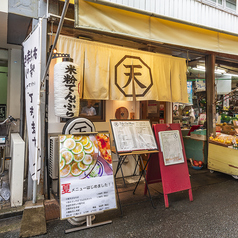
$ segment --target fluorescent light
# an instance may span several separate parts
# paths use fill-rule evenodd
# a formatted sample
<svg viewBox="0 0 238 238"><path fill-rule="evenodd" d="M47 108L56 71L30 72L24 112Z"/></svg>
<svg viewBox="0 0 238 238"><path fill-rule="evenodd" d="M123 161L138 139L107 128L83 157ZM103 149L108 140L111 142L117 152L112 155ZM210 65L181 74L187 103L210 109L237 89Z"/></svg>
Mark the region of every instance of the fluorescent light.
<svg viewBox="0 0 238 238"><path fill-rule="evenodd" d="M227 72L225 70L219 69L215 69L215 73L220 74L225 74Z"/></svg>
<svg viewBox="0 0 238 238"><path fill-rule="evenodd" d="M226 73L225 75L238 77L238 75L236 74L232 74Z"/></svg>
<svg viewBox="0 0 238 238"><path fill-rule="evenodd" d="M200 65L197 65L196 68L192 68L193 70L204 71L205 71L205 67Z"/></svg>
<svg viewBox="0 0 238 238"><path fill-rule="evenodd" d="M197 65L197 67L195 68L193 68L193 70L204 71L205 72L206 71L205 66ZM215 74L224 74L225 76L226 72L226 71L222 69L215 69Z"/></svg>

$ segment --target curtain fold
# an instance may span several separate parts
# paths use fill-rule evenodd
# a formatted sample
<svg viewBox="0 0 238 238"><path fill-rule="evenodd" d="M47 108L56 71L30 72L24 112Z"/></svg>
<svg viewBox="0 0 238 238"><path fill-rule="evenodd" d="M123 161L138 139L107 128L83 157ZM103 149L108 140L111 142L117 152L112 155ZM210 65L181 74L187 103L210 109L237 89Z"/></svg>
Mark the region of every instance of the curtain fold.
<svg viewBox="0 0 238 238"><path fill-rule="evenodd" d="M188 101L187 85L186 72L186 63L185 59L171 59L171 65L170 69L171 77L171 88L172 102L176 102L187 103Z"/></svg>
<svg viewBox="0 0 238 238"><path fill-rule="evenodd" d="M89 99L108 100L109 98L109 51L105 51L105 47L95 44L89 44L85 47L85 51L84 84L84 88L83 95L85 99Z"/></svg>
<svg viewBox="0 0 238 238"><path fill-rule="evenodd" d="M172 101L171 94L171 86L170 77L171 57L165 56L163 57L156 57L154 61L154 79L156 87L155 92L157 95L157 99L154 100L161 101L166 101L170 102Z"/></svg>
<svg viewBox="0 0 238 238"><path fill-rule="evenodd" d="M133 84L132 80L130 81L130 70L129 65L132 65L133 59L132 61L130 49L126 51L122 48L120 48L112 46L109 48L110 54L110 99L113 100L117 100L132 101L133 99Z"/></svg>

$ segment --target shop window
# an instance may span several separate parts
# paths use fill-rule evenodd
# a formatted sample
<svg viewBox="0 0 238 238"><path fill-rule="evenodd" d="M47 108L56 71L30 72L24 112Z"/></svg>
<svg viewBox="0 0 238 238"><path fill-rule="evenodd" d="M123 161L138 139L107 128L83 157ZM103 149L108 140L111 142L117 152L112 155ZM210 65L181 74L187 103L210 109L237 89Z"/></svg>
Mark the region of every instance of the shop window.
<svg viewBox="0 0 238 238"><path fill-rule="evenodd" d="M105 101L103 100L91 100L81 99L80 102L80 112L78 116L87 118L94 122L95 122L105 121ZM70 119L62 118L61 117L61 122L65 122Z"/></svg>
<svg viewBox="0 0 238 238"><path fill-rule="evenodd" d="M222 5L222 0L210 0L210 1L220 5Z"/></svg>
<svg viewBox="0 0 238 238"><path fill-rule="evenodd" d="M226 0L226 7L233 10L236 10L236 0Z"/></svg>

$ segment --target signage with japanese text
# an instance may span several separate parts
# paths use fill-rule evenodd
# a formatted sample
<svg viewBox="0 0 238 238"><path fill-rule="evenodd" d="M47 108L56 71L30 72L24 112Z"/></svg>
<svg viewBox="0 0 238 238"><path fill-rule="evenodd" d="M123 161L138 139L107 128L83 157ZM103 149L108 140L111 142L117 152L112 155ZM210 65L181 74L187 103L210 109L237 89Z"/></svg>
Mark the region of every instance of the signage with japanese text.
<svg viewBox="0 0 238 238"><path fill-rule="evenodd" d="M27 126L29 145L29 167L32 179L37 180L39 184L41 162L40 157L40 129L39 131L40 125L40 97L41 63L41 32L42 28L40 19L39 23L34 30L27 39L23 42L24 58L25 87L25 98L26 112Z"/></svg>
<svg viewBox="0 0 238 238"><path fill-rule="evenodd" d="M59 117L66 118L72 118L78 116L79 112L80 100L80 87L79 70L79 66L75 64L72 62L67 61L63 61L56 64L55 63L54 70L54 101L55 115Z"/></svg>
<svg viewBox="0 0 238 238"><path fill-rule="evenodd" d="M188 102L189 104L193 104L193 98L192 100L193 95L192 82L193 81L187 81L187 86L188 98Z"/></svg>
<svg viewBox="0 0 238 238"><path fill-rule="evenodd" d="M199 79L195 81L196 92L205 91L206 89L205 80L199 80Z"/></svg>
<svg viewBox="0 0 238 238"><path fill-rule="evenodd" d="M113 132L115 143L116 148L118 153L130 152L134 151L147 150L156 150L158 149L154 134L152 130L151 125L149 120L111 120L111 127Z"/></svg>
<svg viewBox="0 0 238 238"><path fill-rule="evenodd" d="M60 218L63 219L80 216L116 208L116 202L114 180L111 154L109 133L91 133L91 134L59 135L60 147L59 165L60 183L60 203L61 207L60 214Z"/></svg>
<svg viewBox="0 0 238 238"><path fill-rule="evenodd" d="M79 75L79 79L82 81L80 94L82 94L84 99L106 100L140 101L149 100L184 103L188 103L187 86L187 78L186 74L187 70L186 59L177 57L171 57L166 55L149 52L102 43L82 40L60 35L58 40L57 49L62 52L66 52L73 58L75 63L80 66Z"/></svg>
<svg viewBox="0 0 238 238"><path fill-rule="evenodd" d="M159 134L160 143L161 151L163 152L164 164L167 165L171 165L180 163L184 163L184 159L182 149L182 147L180 135L178 130L171 130L167 131L160 131Z"/></svg>

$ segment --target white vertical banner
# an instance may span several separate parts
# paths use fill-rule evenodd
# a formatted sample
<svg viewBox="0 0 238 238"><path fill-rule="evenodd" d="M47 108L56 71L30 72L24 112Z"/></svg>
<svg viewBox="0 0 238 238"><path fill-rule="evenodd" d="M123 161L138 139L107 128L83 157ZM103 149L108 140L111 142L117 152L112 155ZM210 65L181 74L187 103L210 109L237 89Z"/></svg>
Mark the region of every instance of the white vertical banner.
<svg viewBox="0 0 238 238"><path fill-rule="evenodd" d="M40 143L41 139L40 130L40 93L41 71L41 42L42 34L41 36L42 24L41 18L37 26L23 43L24 59L25 86L25 101L26 115L28 136L29 154L29 169L33 180L38 180L38 184L39 184L41 164L41 154Z"/></svg>

